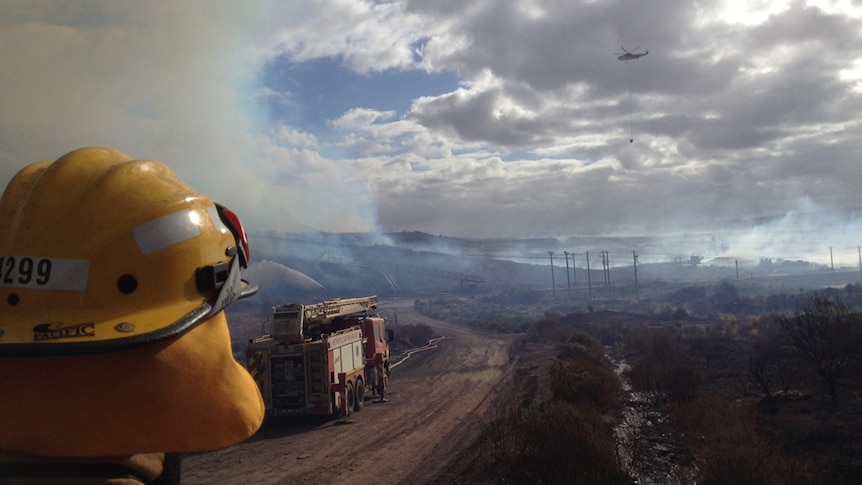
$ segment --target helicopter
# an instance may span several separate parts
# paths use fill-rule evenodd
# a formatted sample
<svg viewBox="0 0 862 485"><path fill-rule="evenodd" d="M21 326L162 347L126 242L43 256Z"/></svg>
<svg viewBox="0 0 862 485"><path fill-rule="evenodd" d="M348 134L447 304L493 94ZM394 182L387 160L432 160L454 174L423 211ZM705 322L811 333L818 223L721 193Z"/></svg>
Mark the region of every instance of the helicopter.
<svg viewBox="0 0 862 485"><path fill-rule="evenodd" d="M637 59L644 56L650 52L647 50L642 53L635 53L627 51L624 47L621 46L623 53L616 53L620 55L616 58L621 61L627 61Z"/></svg>
<svg viewBox="0 0 862 485"><path fill-rule="evenodd" d="M635 60L646 55L650 52L647 50L641 53L635 52L631 52L621 46L622 52L615 53L618 60L626 62L626 70L628 73L628 60ZM631 78L629 77L628 85L629 105L630 110L629 129L629 136L630 134L629 142L633 144L634 140L632 133L631 120L633 107L631 87ZM634 51L638 51L637 47Z"/></svg>

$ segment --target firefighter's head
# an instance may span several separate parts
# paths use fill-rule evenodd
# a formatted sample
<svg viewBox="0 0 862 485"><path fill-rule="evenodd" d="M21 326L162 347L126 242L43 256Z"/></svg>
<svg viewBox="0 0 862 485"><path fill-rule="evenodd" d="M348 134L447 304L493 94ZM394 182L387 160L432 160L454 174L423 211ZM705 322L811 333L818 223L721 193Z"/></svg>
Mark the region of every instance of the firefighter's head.
<svg viewBox="0 0 862 485"><path fill-rule="evenodd" d="M249 375L233 360L224 308L240 298L254 294L258 287L241 279L240 270L248 264L249 246L238 216L183 183L169 167L152 160L136 160L109 148L85 148L68 153L54 162L38 162L21 170L9 183L0 201L0 426L0 448L51 455L80 456L165 451L189 451L226 446L247 437L259 426L262 415L261 397Z"/></svg>

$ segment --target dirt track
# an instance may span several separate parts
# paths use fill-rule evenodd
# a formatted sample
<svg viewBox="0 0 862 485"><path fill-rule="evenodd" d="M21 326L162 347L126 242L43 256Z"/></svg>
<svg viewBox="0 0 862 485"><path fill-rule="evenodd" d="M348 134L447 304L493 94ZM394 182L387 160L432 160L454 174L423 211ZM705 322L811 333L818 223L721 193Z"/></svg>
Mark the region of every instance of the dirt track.
<svg viewBox="0 0 862 485"><path fill-rule="evenodd" d="M438 336L443 336L436 349L414 354L393 369L386 403L377 403L369 397L363 410L345 419L306 424L266 425L248 441L228 449L185 457L183 463L183 481L184 485L203 484L279 484L302 483L355 484L376 480L389 484L453 483L469 458L465 452L479 432L479 419L487 409L497 392L508 387L513 366L509 353L511 340L509 336L480 334L420 315L412 310L412 300L380 302L380 313L387 318L397 311L400 324L424 323L432 327Z"/></svg>

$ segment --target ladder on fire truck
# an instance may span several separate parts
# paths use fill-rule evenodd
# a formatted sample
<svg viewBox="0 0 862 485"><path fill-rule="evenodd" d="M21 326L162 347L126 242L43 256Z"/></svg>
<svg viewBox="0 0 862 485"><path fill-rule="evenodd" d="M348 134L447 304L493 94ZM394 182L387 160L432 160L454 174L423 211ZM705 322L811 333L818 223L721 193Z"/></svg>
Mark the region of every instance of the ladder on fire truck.
<svg viewBox="0 0 862 485"><path fill-rule="evenodd" d="M306 322L312 322L360 313L366 312L377 308L377 296L366 297L347 299L337 299L309 305L301 305L303 313L303 317Z"/></svg>
<svg viewBox="0 0 862 485"><path fill-rule="evenodd" d="M344 317L370 311L376 309L378 304L378 299L376 295L365 297L329 300L317 303L306 305L296 303L279 305L273 308L271 332L273 338L283 341L299 341L304 340L304 333L307 327L340 317Z"/></svg>

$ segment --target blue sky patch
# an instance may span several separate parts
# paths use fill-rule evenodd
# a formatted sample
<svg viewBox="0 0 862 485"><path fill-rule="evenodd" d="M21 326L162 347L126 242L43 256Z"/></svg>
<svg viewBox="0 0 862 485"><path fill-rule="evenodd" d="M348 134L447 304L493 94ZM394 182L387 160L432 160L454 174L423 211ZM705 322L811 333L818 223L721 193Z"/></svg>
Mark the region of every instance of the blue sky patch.
<svg viewBox="0 0 862 485"><path fill-rule="evenodd" d="M280 58L264 70L262 83L271 89L289 96L290 103L271 103L270 108L276 119L310 132L316 132L327 129L326 122L336 118L353 108L367 108L383 111L394 110L400 115L408 110L413 100L422 96L434 96L453 91L458 87L459 78L454 72L430 73L418 70L400 71L391 69L366 75L358 74L344 67L337 58L323 58L301 63L292 63L284 58Z"/></svg>

